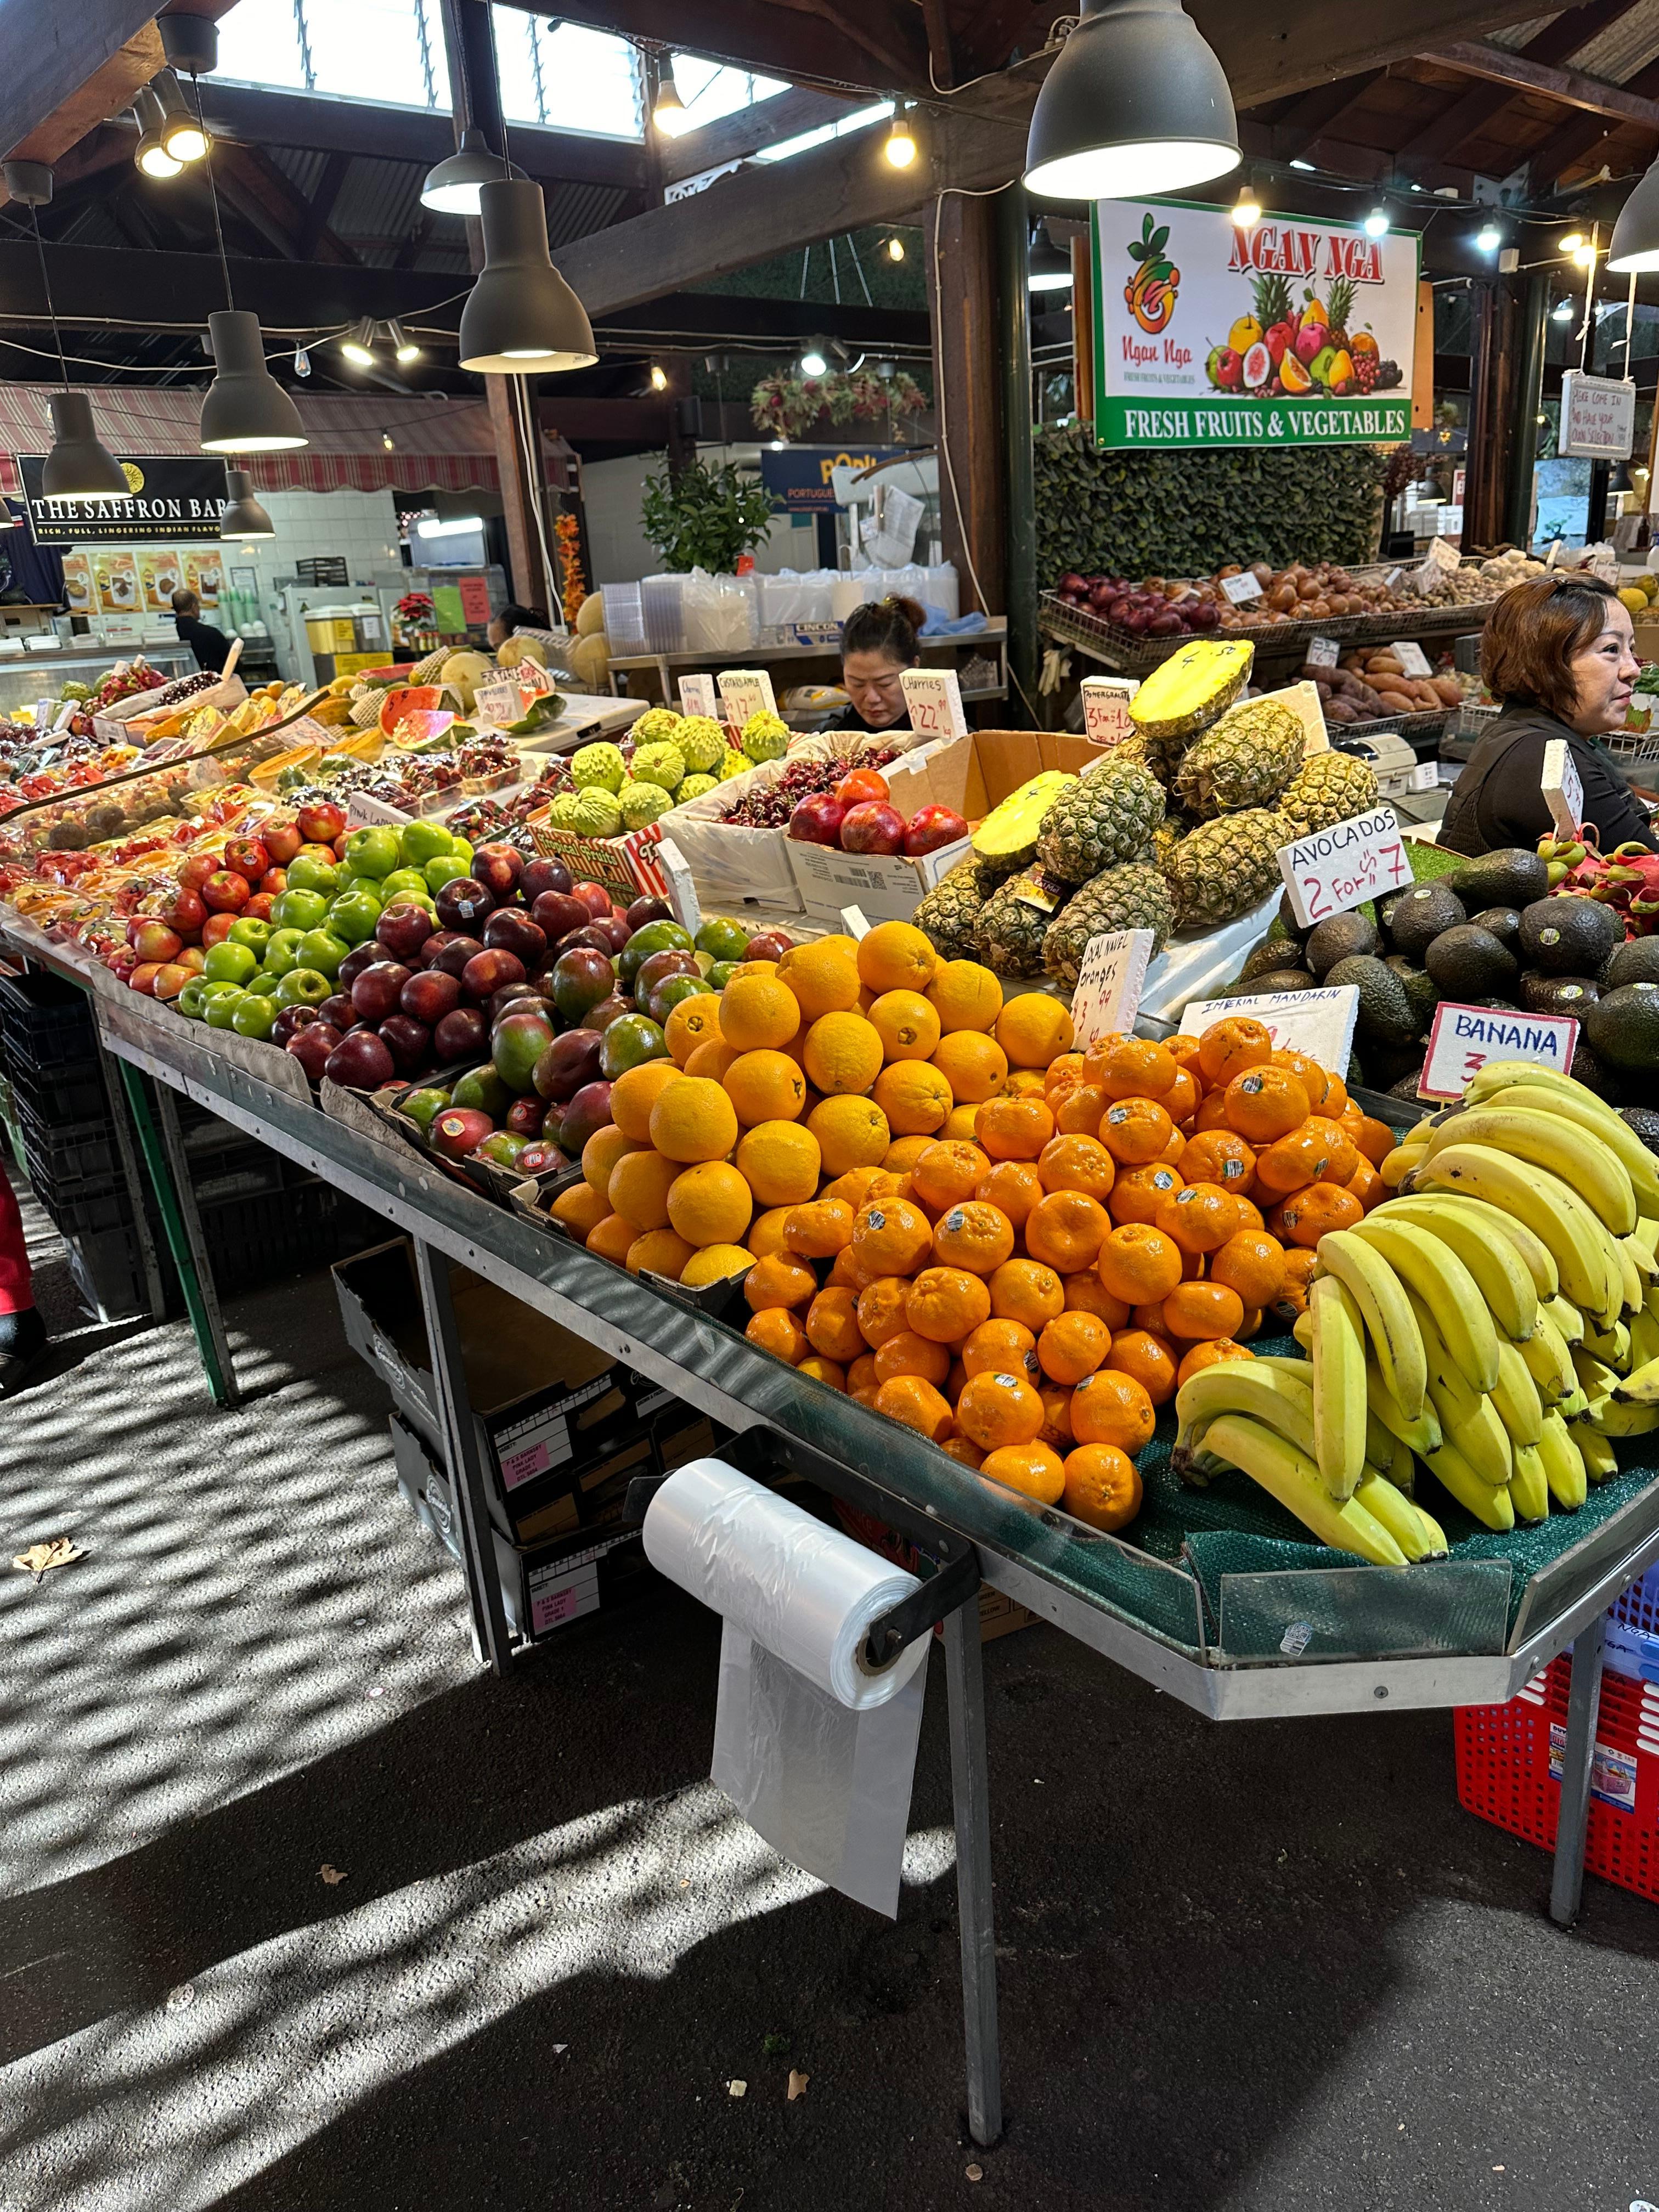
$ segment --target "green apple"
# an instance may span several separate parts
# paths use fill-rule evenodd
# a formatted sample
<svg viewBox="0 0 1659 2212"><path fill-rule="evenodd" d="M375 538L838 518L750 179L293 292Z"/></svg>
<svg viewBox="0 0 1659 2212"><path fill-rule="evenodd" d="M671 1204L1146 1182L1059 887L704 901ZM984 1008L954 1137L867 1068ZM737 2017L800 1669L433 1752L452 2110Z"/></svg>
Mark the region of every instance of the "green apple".
<svg viewBox="0 0 1659 2212"><path fill-rule="evenodd" d="M235 1033L245 1036L263 1039L270 1036L280 1010L272 998L249 992L245 994L233 1012L231 1025Z"/></svg>
<svg viewBox="0 0 1659 2212"><path fill-rule="evenodd" d="M289 866L287 873L287 887L289 891L296 890L318 892L331 897L340 886L341 872L338 866L301 854Z"/></svg>
<svg viewBox="0 0 1659 2212"><path fill-rule="evenodd" d="M328 978L335 976L350 946L349 942L329 930L319 928L307 932L298 950L301 968L320 972Z"/></svg>
<svg viewBox="0 0 1659 2212"><path fill-rule="evenodd" d="M457 854L447 854L436 856L426 863L422 871L427 886L433 894L440 891L448 881L469 874L470 863Z"/></svg>
<svg viewBox="0 0 1659 2212"><path fill-rule="evenodd" d="M205 994L210 987L204 977L194 977L184 986L173 1003L176 1010L188 1019L198 1020L204 1018Z"/></svg>
<svg viewBox="0 0 1659 2212"><path fill-rule="evenodd" d="M303 939L304 931L296 927L288 926L274 929L265 948L263 963L264 972L269 975L281 977L300 963L299 948Z"/></svg>
<svg viewBox="0 0 1659 2212"><path fill-rule="evenodd" d="M228 941L250 947L257 956L263 956L273 933L272 924L258 918L243 916L234 921L227 934Z"/></svg>
<svg viewBox="0 0 1659 2212"><path fill-rule="evenodd" d="M415 899L422 903L429 903L433 896L431 888L419 867L400 866L380 882L379 893L384 905L388 905L399 897Z"/></svg>
<svg viewBox="0 0 1659 2212"><path fill-rule="evenodd" d="M469 871L475 852L474 846L468 840L451 833L453 851L461 861L464 872Z"/></svg>
<svg viewBox="0 0 1659 2212"><path fill-rule="evenodd" d="M248 995L275 997L280 987L282 975L265 970L252 977L246 988Z"/></svg>
<svg viewBox="0 0 1659 2212"><path fill-rule="evenodd" d="M374 935L381 910L380 902L365 883L364 887L336 898L328 910L326 928L349 946L366 941Z"/></svg>
<svg viewBox="0 0 1659 2212"><path fill-rule="evenodd" d="M423 868L430 861L450 852L453 842L450 832L441 824L432 821L415 820L404 826L399 836L399 854L404 865Z"/></svg>
<svg viewBox="0 0 1659 2212"><path fill-rule="evenodd" d="M210 1029L228 1030L232 1028L234 1013L247 994L239 987L229 988L207 1000L204 1006L204 1021Z"/></svg>
<svg viewBox="0 0 1659 2212"><path fill-rule="evenodd" d="M313 967L296 967L281 978L276 997L279 1007L298 1005L318 1006L332 994L333 985L331 976Z"/></svg>
<svg viewBox="0 0 1659 2212"><path fill-rule="evenodd" d="M204 975L210 981L224 981L243 987L258 970L258 961L253 949L228 938L209 948L204 958Z"/></svg>
<svg viewBox="0 0 1659 2212"><path fill-rule="evenodd" d="M287 889L274 899L270 918L277 933L291 930L301 933L319 927L328 909L329 896L319 888L301 887Z"/></svg>
<svg viewBox="0 0 1659 2212"><path fill-rule="evenodd" d="M399 836L398 830L387 825L370 825L351 832L346 842L343 866L349 876L382 879L399 866Z"/></svg>

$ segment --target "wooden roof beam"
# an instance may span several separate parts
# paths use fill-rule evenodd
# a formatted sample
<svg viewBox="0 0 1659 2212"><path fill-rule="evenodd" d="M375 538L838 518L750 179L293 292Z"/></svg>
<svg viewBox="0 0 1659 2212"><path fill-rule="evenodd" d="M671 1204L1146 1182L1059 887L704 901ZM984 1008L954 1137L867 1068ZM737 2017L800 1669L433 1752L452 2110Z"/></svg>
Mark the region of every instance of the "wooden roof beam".
<svg viewBox="0 0 1659 2212"><path fill-rule="evenodd" d="M1506 87L1507 95L1528 92L1620 123L1634 123L1659 132L1659 100L1572 69L1547 66L1483 40L1438 46L1424 52L1423 58Z"/></svg>
<svg viewBox="0 0 1659 2212"><path fill-rule="evenodd" d="M1528 191L1534 193L1547 193L1556 189L1565 171L1583 161L1614 128L1606 118L1580 112L1571 116L1528 160ZM1659 98L1659 62L1650 64L1631 80L1624 88L1628 94Z"/></svg>
<svg viewBox="0 0 1659 2212"><path fill-rule="evenodd" d="M690 131L664 145L659 157L662 179L665 185L752 156L763 149L840 119L850 111L852 96L793 87L784 92Z"/></svg>
<svg viewBox="0 0 1659 2212"><path fill-rule="evenodd" d="M1479 136L1511 101L1516 89L1506 83L1486 81L1472 85L1399 151L1402 161L1445 160L1467 140ZM1585 0L1585 3L1565 9L1520 49L1522 58L1547 66L1563 63L1638 5L1638 0Z"/></svg>
<svg viewBox="0 0 1659 2212"><path fill-rule="evenodd" d="M928 50L921 9L914 0L569 0L557 9L561 18L628 37L641 38L747 70L801 82L821 76L833 85L863 85L878 91L922 93L929 90ZM545 0L501 0L502 4L545 15Z"/></svg>

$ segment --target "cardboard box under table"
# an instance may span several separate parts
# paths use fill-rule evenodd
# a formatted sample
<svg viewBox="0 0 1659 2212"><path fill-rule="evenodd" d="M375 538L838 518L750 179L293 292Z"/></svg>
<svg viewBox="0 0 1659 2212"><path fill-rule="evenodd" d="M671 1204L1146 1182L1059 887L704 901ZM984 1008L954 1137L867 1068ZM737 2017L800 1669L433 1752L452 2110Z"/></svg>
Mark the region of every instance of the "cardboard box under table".
<svg viewBox="0 0 1659 2212"><path fill-rule="evenodd" d="M893 805L908 820L924 805L947 805L973 825L1036 774L1056 769L1079 774L1102 759L1101 749L1066 732L981 731L925 748L890 763L884 770ZM909 919L921 898L966 855L969 840L964 839L921 857L848 853L789 839L785 847L808 918L836 927L844 908L857 906L870 922Z"/></svg>

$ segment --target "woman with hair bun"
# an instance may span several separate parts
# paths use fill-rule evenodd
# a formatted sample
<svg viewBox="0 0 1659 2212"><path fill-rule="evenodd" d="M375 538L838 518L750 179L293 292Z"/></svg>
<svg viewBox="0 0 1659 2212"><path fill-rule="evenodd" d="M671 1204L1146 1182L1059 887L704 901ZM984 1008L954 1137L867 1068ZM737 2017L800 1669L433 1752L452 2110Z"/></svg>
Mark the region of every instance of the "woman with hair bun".
<svg viewBox="0 0 1659 2212"><path fill-rule="evenodd" d="M909 719L901 682L903 671L919 665L919 635L927 617L922 605L909 599L892 596L859 606L843 622L842 632L842 682L850 703L830 719L826 727L878 732L906 724Z"/></svg>

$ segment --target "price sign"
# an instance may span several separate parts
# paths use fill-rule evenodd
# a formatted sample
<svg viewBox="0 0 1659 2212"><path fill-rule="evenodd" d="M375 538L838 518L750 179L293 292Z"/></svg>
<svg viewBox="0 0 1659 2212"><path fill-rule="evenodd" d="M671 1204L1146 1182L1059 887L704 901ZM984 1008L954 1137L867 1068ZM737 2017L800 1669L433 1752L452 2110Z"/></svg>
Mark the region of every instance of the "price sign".
<svg viewBox="0 0 1659 2212"><path fill-rule="evenodd" d="M1341 1075L1348 1066L1358 1010L1358 988L1351 986L1190 1002L1182 1013L1182 1035L1200 1036L1212 1023L1231 1017L1254 1018L1268 1030L1275 1048L1302 1051L1328 1070Z"/></svg>
<svg viewBox="0 0 1659 2212"><path fill-rule="evenodd" d="M714 677L707 673L694 673L679 677L678 684L682 714L686 716L706 716L718 720L720 714L720 697Z"/></svg>
<svg viewBox="0 0 1659 2212"><path fill-rule="evenodd" d="M475 718L495 728L503 728L520 719L525 710L519 683L509 678L501 678L478 685L475 690Z"/></svg>
<svg viewBox="0 0 1659 2212"><path fill-rule="evenodd" d="M1336 665L1340 659L1340 645L1337 639L1324 635L1316 635L1310 641L1304 663L1309 666L1330 668Z"/></svg>
<svg viewBox="0 0 1659 2212"><path fill-rule="evenodd" d="M1413 678L1427 678L1431 673L1431 665L1421 646L1414 641L1396 641L1390 649L1399 661L1405 674Z"/></svg>
<svg viewBox="0 0 1659 2212"><path fill-rule="evenodd" d="M1296 714L1303 724L1304 759L1330 749L1330 740L1318 686L1311 678L1305 678L1266 696Z"/></svg>
<svg viewBox="0 0 1659 2212"><path fill-rule="evenodd" d="M855 940L860 940L869 933L872 926L860 906L853 905L841 909L841 918L842 933L852 936Z"/></svg>
<svg viewBox="0 0 1659 2212"><path fill-rule="evenodd" d="M931 738L958 738L968 732L958 678L954 670L904 669L901 680L911 727L918 733Z"/></svg>
<svg viewBox="0 0 1659 2212"><path fill-rule="evenodd" d="M1395 565L1389 570L1383 580L1384 588L1391 592L1398 588L1403 575L1403 568Z"/></svg>
<svg viewBox="0 0 1659 2212"><path fill-rule="evenodd" d="M1571 843L1578 841L1583 817L1583 799L1581 779L1565 738L1547 743L1540 786L1560 840Z"/></svg>
<svg viewBox="0 0 1659 2212"><path fill-rule="evenodd" d="M1115 746L1134 732L1128 703L1139 685L1135 680L1088 677L1081 684L1085 736L1090 743L1104 747Z"/></svg>
<svg viewBox="0 0 1659 2212"><path fill-rule="evenodd" d="M517 665L514 678L526 706L537 697L553 694L558 688L548 671L527 654Z"/></svg>
<svg viewBox="0 0 1659 2212"><path fill-rule="evenodd" d="M1075 1049L1086 1052L1104 1035L1128 1032L1136 1017L1154 942L1154 933L1147 928L1099 934L1088 939L1072 1000Z"/></svg>
<svg viewBox="0 0 1659 2212"><path fill-rule="evenodd" d="M1224 595L1231 603L1236 605L1261 598L1262 592L1261 583L1253 572L1248 570L1222 580L1222 588Z"/></svg>
<svg viewBox="0 0 1659 2212"><path fill-rule="evenodd" d="M667 896L678 924L693 935L701 928L702 917L690 867L675 841L665 836L658 842L651 856L664 874L668 884Z"/></svg>
<svg viewBox="0 0 1659 2212"><path fill-rule="evenodd" d="M1469 1081L1490 1059L1530 1060L1565 1074L1569 1073L1580 1024L1574 1018L1509 1012L1442 1001L1437 1009L1418 1091L1420 1097L1450 1101L1460 1097Z"/></svg>
<svg viewBox="0 0 1659 2212"><path fill-rule="evenodd" d="M720 672L715 679L726 720L734 732L738 732L754 714L763 712L776 714L776 702L770 678L765 670L733 670Z"/></svg>
<svg viewBox="0 0 1659 2212"><path fill-rule="evenodd" d="M1280 848L1277 856L1298 922L1305 928L1412 881L1412 873L1393 809L1386 805L1316 832Z"/></svg>

